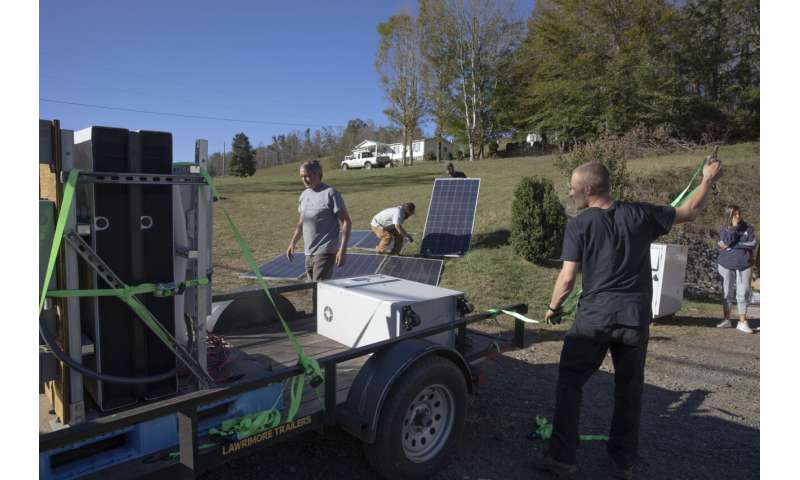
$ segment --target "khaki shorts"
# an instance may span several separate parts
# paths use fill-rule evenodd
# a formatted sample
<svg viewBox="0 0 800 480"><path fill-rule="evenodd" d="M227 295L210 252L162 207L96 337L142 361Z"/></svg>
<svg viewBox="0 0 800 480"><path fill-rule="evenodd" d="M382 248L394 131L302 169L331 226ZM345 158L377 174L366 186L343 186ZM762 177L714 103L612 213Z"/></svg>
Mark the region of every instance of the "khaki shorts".
<svg viewBox="0 0 800 480"><path fill-rule="evenodd" d="M309 281L317 281L329 279L333 277L333 271L335 263L336 254L332 253L323 253L325 254L307 255L305 257L305 264L306 276Z"/></svg>

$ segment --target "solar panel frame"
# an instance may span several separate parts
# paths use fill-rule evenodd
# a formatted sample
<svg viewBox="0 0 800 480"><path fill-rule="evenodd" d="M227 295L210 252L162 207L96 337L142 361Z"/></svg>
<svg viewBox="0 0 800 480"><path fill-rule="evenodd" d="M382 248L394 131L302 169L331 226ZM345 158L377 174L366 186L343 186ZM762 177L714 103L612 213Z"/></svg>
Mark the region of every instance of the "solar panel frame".
<svg viewBox="0 0 800 480"><path fill-rule="evenodd" d="M416 257L388 256L377 273L427 284L437 286L441 278L441 274L444 262L442 259L435 259ZM424 265L432 268L435 272L435 277L428 280L432 281L425 281L428 277L424 274L420 275L416 275L401 271L392 271L393 265L398 264L402 266L404 264L408 267L416 263L418 265Z"/></svg>
<svg viewBox="0 0 800 480"><path fill-rule="evenodd" d="M259 268L262 274L263 278L270 280L299 280L305 276L305 253L295 253L294 260L290 263L284 254L277 256L261 265ZM387 255L371 254L348 253L344 267L340 267L334 266L333 278L344 278L352 276L358 276L376 273L381 267ZM299 269L300 273L294 276L286 275L279 275L268 271L267 265L271 263L279 263L281 268L288 267L293 271ZM251 272L239 276L239 278L253 280L257 277Z"/></svg>
<svg viewBox="0 0 800 480"><path fill-rule="evenodd" d="M374 251L378 244L379 240L374 234L374 233L370 231L370 235L366 236L352 248ZM410 242L405 236L403 239L403 245L401 248L401 252L407 247Z"/></svg>
<svg viewBox="0 0 800 480"><path fill-rule="evenodd" d="M437 178L434 182L430 199L426 221L420 246L420 255L439 257L461 257L465 255L471 246L472 235L473 236L481 183L480 178L453 179L447 178ZM447 184L447 182L462 182L475 183L475 195L474 206L471 213L470 228L467 240L467 244L462 252L456 253L452 253L454 249L440 249L446 252L437 251L433 252L429 249L425 249L426 243L426 239L431 232L432 223L436 221L435 216L432 222L431 210L434 205L434 200L437 196L436 194L437 186ZM437 231L436 233L447 233Z"/></svg>

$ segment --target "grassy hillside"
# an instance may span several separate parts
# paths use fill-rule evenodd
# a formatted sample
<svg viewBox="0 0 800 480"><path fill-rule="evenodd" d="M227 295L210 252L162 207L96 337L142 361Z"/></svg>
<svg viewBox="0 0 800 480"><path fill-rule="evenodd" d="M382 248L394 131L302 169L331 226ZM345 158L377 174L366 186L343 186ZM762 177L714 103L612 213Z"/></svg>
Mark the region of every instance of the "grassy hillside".
<svg viewBox="0 0 800 480"><path fill-rule="evenodd" d="M541 317L541 308L548 299L558 270L534 265L514 255L508 241L514 188L522 176L539 175L551 178L569 210L571 203L567 196L567 179L553 165L553 156L458 162L456 166L470 177L482 178L472 249L463 259L446 259L441 286L464 291L477 307L483 309L498 304L526 301L531 305L533 317ZM261 170L253 177L243 179L227 177L217 180L224 208L232 215L260 263L284 252L297 218L297 200L302 188L296 164L282 167ZM353 229L369 229L369 220L381 209L408 201L418 204L418 214L404 225L418 239L404 253L409 256L417 253L434 178L444 175L444 165L425 161L412 167L363 171L325 171L324 181L334 186L342 193L354 223ZM758 185L759 153L757 144L740 144L721 148L720 153L726 173L703 221L703 228L715 228L721 203L737 199L745 208L745 218L758 225ZM643 158L629 161L628 166L637 183L637 196L645 200L666 202L686 185L693 168L705 153L701 152ZM214 290L219 293L248 283L238 275L248 271L219 211L214 214ZM719 308L687 302L686 309Z"/></svg>

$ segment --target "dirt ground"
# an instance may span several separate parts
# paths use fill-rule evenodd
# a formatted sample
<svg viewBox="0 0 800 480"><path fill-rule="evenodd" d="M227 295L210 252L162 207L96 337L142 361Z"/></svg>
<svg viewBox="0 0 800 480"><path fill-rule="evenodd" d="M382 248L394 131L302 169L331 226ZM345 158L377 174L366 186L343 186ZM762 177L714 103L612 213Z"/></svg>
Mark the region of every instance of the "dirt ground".
<svg viewBox="0 0 800 480"><path fill-rule="evenodd" d="M635 479L759 479L760 433L760 390L759 385L760 335L747 335L732 329L714 328L719 319L679 316L657 322L652 326L647 363L641 426L640 458L634 470ZM526 348L509 352L487 365L489 383L477 391L468 410L467 423L460 452L436 478L451 480L549 479L533 469L533 462L545 444L541 441L531 441L525 438L533 429L536 414L552 418L558 359L566 326L528 329ZM323 435L312 433L258 454L232 462L205 475L206 480L293 479L372 479L377 477L367 464L358 441L339 430L329 430ZM586 434L607 434L612 411L613 371L610 356L584 389L580 432ZM609 477L604 441L582 442L578 452L578 478L601 479ZM479 328L492 332L504 331L488 322ZM752 326L761 326L757 307L750 312L754 319Z"/></svg>

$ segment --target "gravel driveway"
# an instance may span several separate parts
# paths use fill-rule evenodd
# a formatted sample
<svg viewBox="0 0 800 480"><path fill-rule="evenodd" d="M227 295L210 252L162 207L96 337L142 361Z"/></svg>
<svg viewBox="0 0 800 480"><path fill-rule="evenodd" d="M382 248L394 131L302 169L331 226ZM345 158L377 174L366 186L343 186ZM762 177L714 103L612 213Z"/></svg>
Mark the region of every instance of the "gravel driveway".
<svg viewBox="0 0 800 480"><path fill-rule="evenodd" d="M759 479L760 430L759 411L759 335L747 335L732 329L716 329L717 318L675 317L654 323L652 328L646 371L641 432L640 459L634 471L638 479ZM533 462L545 442L527 440L525 436L533 430L535 415L544 415L551 420L559 355L566 326L535 328L527 331L527 348L509 352L486 365L490 383L477 391L468 410L467 423L460 452L436 478L452 480L526 479L549 478L533 470ZM292 479L371 479L376 477L367 464L358 441L338 430L330 430L324 435L312 433L258 454L232 462L205 475L207 480ZM613 374L609 355L600 370L585 386L580 432L587 434L606 434L612 411ZM579 479L609 478L604 442L582 442L578 454ZM478 326L488 332L504 331L492 322ZM759 316L756 308L751 314Z"/></svg>

